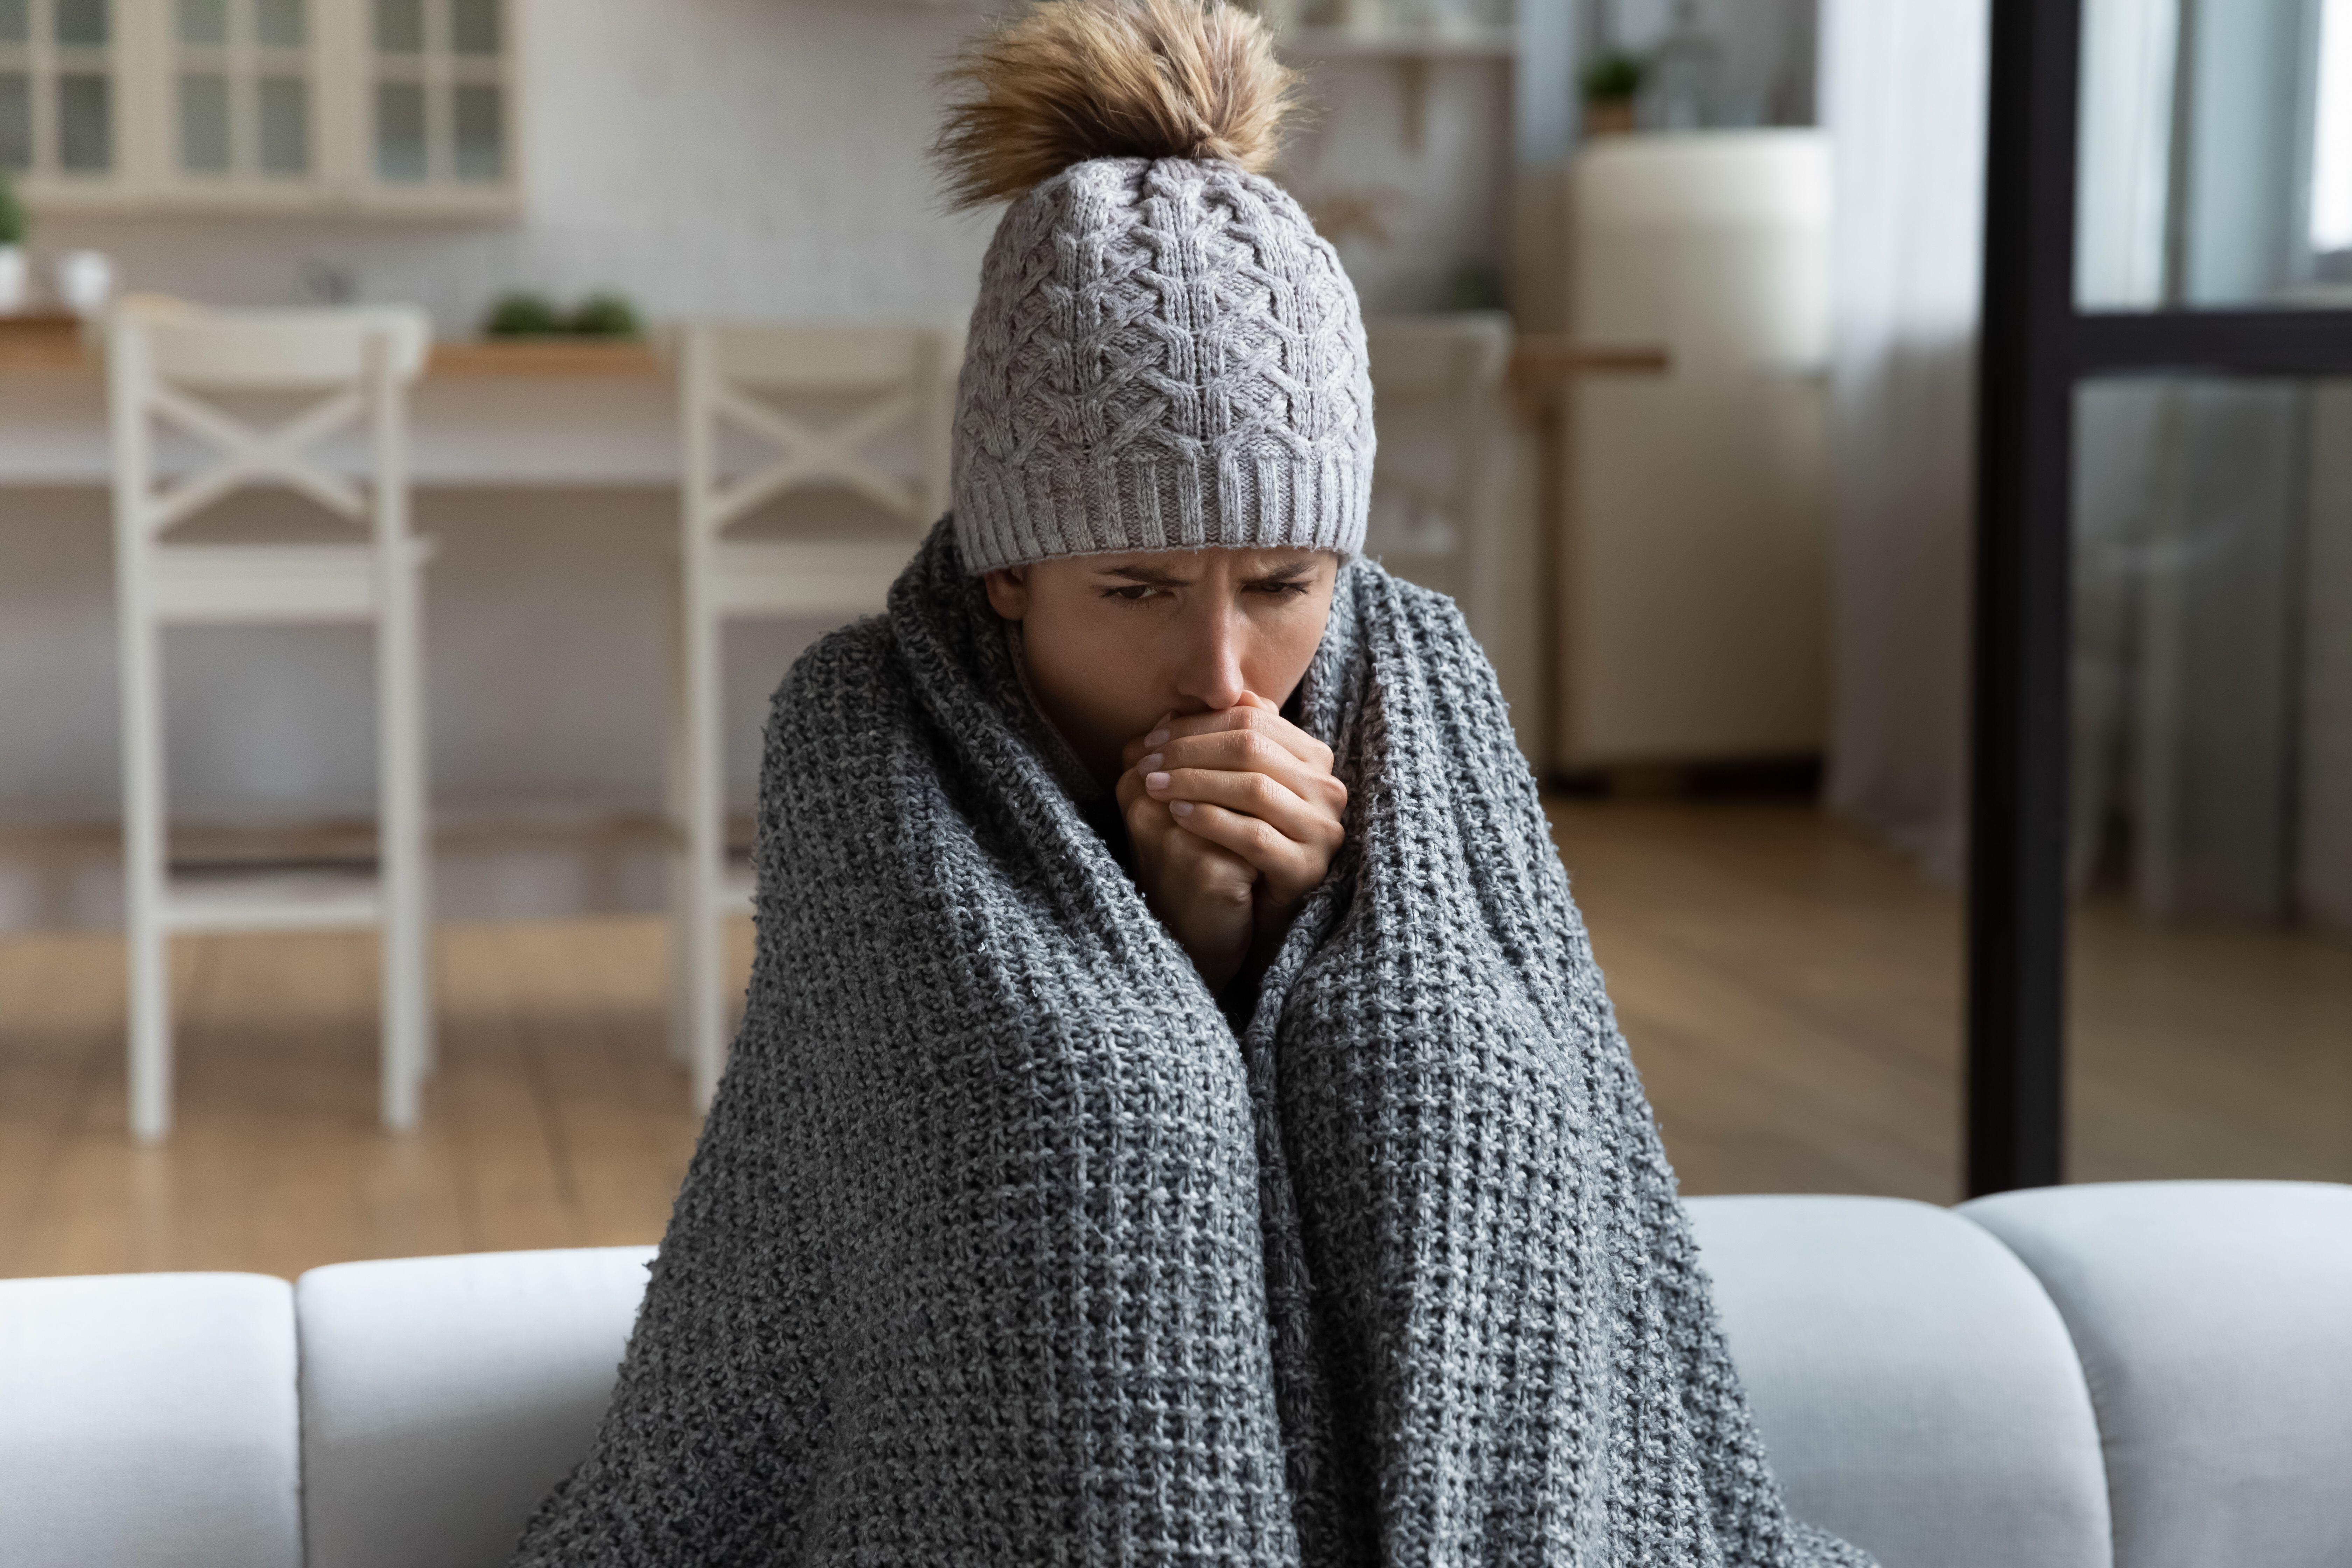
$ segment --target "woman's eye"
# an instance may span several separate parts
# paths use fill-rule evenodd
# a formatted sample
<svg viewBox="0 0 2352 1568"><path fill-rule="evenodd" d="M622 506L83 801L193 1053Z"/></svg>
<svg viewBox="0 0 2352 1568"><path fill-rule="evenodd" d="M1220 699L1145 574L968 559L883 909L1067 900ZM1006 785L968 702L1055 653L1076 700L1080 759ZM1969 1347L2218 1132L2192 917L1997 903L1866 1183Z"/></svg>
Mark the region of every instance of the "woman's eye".
<svg viewBox="0 0 2352 1568"><path fill-rule="evenodd" d="M1251 585L1254 590L1281 598L1286 598L1303 595L1308 592L1308 584L1294 582L1263 583Z"/></svg>
<svg viewBox="0 0 2352 1568"><path fill-rule="evenodd" d="M1147 584L1108 588L1103 591L1104 596L1129 603L1140 602L1153 595L1157 591Z"/></svg>

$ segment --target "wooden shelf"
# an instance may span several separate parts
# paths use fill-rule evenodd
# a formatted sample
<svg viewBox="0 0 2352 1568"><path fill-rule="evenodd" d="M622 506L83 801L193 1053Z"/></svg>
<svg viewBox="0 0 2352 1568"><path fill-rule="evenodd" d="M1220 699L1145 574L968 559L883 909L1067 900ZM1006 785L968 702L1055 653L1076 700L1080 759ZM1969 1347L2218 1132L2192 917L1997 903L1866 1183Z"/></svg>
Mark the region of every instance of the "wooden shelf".
<svg viewBox="0 0 2352 1568"><path fill-rule="evenodd" d="M667 363L656 348L645 341L576 339L553 337L443 341L435 344L425 374L436 378L467 379L658 378L667 374Z"/></svg>
<svg viewBox="0 0 2352 1568"><path fill-rule="evenodd" d="M1515 340L1511 365L1512 374L1523 380L1584 374L1665 374L1672 370L1671 354L1661 345L1588 343L1559 335L1525 334Z"/></svg>
<svg viewBox="0 0 2352 1568"><path fill-rule="evenodd" d="M636 340L549 339L468 340L436 342L425 374L435 379L657 379L668 374L667 361L652 343ZM96 372L101 368L102 352L78 318L61 312L0 316L0 373Z"/></svg>
<svg viewBox="0 0 2352 1568"><path fill-rule="evenodd" d="M446 341L434 344L425 373L430 378L454 380L533 379L659 379L669 374L667 357L652 342L551 338ZM1512 373L1523 384L1560 376L1590 374L1664 374L1672 368L1666 349L1657 345L1582 343L1563 336L1521 335L1513 346ZM101 361L95 344L85 339L79 320L68 315L0 316L0 371L97 371Z"/></svg>
<svg viewBox="0 0 2352 1568"><path fill-rule="evenodd" d="M39 311L0 316L0 371L32 370L76 370L95 362L96 356L86 348L80 319L67 312Z"/></svg>

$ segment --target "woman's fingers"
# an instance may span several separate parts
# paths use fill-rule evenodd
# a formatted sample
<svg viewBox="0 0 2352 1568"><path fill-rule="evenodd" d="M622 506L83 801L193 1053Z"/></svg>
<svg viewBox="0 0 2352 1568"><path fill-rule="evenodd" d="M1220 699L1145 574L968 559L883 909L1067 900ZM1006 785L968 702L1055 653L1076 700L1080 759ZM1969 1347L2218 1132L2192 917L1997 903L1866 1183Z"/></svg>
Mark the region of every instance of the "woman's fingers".
<svg viewBox="0 0 2352 1568"><path fill-rule="evenodd" d="M1294 904L1320 882L1330 863L1328 854L1286 837L1265 820L1209 803L1177 802L1190 809L1179 816L1171 807L1171 816L1179 829L1234 853L1263 876L1267 892L1277 905Z"/></svg>
<svg viewBox="0 0 2352 1568"><path fill-rule="evenodd" d="M1327 853L1337 848L1344 834L1338 815L1324 803L1306 800L1283 781L1261 772L1232 771L1201 768L1181 768L1144 774L1146 792L1152 799L1168 802L1171 814L1179 818L1188 816L1185 806L1211 804L1260 820L1295 842L1320 846Z"/></svg>
<svg viewBox="0 0 2352 1568"><path fill-rule="evenodd" d="M1118 779L1115 796L1130 837L1139 848L1155 848L1162 838L1176 829L1165 805L1149 795L1142 772L1132 767Z"/></svg>
<svg viewBox="0 0 2352 1568"><path fill-rule="evenodd" d="M1180 739L1234 731L1256 733L1308 766L1328 773L1333 760L1330 749L1283 717L1269 700L1245 691L1239 705L1218 711L1165 719L1137 744L1132 755L1139 756Z"/></svg>
<svg viewBox="0 0 2352 1568"><path fill-rule="evenodd" d="M1172 739L1137 759L1131 769L1150 784L1152 778L1164 773L1172 780L1192 773L1210 772L1264 777L1274 782L1319 815L1337 822L1348 798L1345 787L1328 771L1301 760L1262 731L1227 730ZM1192 796L1181 785L1174 790L1176 795L1213 800L1247 810L1249 805L1215 794Z"/></svg>
<svg viewBox="0 0 2352 1568"><path fill-rule="evenodd" d="M1133 769L1140 757L1154 749L1156 745L1167 739L1170 732L1168 727L1174 718L1174 714L1163 714L1149 732L1127 742L1123 749L1122 768Z"/></svg>

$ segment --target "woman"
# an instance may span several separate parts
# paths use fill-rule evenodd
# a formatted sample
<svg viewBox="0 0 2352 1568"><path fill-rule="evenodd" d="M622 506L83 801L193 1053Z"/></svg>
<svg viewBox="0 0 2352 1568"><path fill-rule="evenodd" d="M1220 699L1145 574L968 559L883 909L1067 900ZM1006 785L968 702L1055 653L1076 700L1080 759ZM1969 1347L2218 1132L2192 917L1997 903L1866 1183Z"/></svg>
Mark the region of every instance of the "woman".
<svg viewBox="0 0 2352 1568"><path fill-rule="evenodd" d="M953 507L892 591L887 616L829 636L798 662L772 706L761 808L758 952L744 1025L658 1257L614 1397L591 1453L526 1530L524 1563L1860 1564L1862 1554L1786 1519L1727 1358L1665 1163L1489 670L1451 605L1360 559L1373 442L1363 334L1350 285L1295 202L1260 174L1288 84L1254 21L1201 0L1055 0L996 33L967 58L943 152L964 200L1011 200L988 254L960 389Z"/></svg>

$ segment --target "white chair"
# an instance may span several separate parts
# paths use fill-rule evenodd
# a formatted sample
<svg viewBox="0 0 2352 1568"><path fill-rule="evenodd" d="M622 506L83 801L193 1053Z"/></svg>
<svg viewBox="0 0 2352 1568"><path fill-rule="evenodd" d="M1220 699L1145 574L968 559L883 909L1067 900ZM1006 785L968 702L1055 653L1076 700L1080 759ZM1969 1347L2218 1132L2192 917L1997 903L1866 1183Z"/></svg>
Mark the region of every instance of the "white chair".
<svg viewBox="0 0 2352 1568"><path fill-rule="evenodd" d="M1366 549L1399 575L1454 595L1474 636L1485 642L1495 636L1501 600L1499 533L1504 422L1502 394L1513 342L1510 318L1497 311L1378 319L1366 322L1370 366L1380 427Z"/></svg>
<svg viewBox="0 0 2352 1568"><path fill-rule="evenodd" d="M671 734L669 784L677 854L673 869L673 1048L688 1061L695 1106L707 1106L722 1070L732 1016L724 973L724 919L751 909L751 873L730 868L726 835L721 629L737 617L849 617L883 611L887 591L929 525L946 510L953 383L962 353L959 333L936 329L701 323L684 329L679 348L684 457L678 687ZM848 489L889 521L849 537L751 539L733 532L754 510L789 492L820 487ZM758 443L767 459L752 466L728 461L730 441ZM873 451L885 439L901 443L906 459L893 471ZM816 399L827 405L824 423L788 404Z"/></svg>
<svg viewBox="0 0 2352 1568"><path fill-rule="evenodd" d="M425 773L419 649L419 574L430 547L409 532L404 388L420 372L430 334L424 312L406 307L288 311L213 311L169 302L125 302L111 320L109 342L122 712L131 1130L142 1142L162 1138L171 1126L172 1073L170 937L178 932L377 927L383 935L382 1121L394 1130L413 1127L431 1050L427 943ZM167 626L367 623L375 629L379 789L377 874L186 879L172 875L166 826L162 633ZM174 543L168 531L234 490L262 484L288 487L368 531L365 543ZM263 428L221 407L217 396L291 393L313 398L294 418ZM363 485L317 460L313 448L356 425L365 431L369 477ZM166 473L157 460L157 426L170 426L214 450L190 472Z"/></svg>

